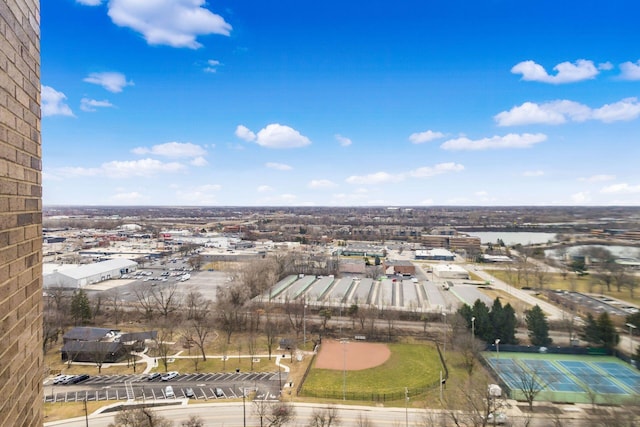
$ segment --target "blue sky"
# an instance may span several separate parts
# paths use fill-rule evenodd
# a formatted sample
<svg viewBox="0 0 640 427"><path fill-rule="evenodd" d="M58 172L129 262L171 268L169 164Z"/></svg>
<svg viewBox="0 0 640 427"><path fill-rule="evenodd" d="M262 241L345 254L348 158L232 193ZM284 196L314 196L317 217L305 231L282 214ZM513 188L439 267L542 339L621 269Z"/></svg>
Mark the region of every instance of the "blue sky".
<svg viewBox="0 0 640 427"><path fill-rule="evenodd" d="M522 2L496 0L464 1L321 1L279 0L274 2L237 0L45 0L41 2L41 59L44 204L105 205L337 206L400 205L640 205L639 141L640 137L640 36L637 20L640 6L636 1Z"/></svg>

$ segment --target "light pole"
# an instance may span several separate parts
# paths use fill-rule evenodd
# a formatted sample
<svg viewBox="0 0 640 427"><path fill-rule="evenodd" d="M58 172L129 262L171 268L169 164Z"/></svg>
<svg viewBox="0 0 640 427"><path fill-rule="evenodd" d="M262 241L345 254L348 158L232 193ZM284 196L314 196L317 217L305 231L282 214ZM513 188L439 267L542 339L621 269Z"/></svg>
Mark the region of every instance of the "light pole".
<svg viewBox="0 0 640 427"><path fill-rule="evenodd" d="M500 368L499 363L500 365L499 352L499 347L500 339L495 339L496 351L497 360L496 364L496 368L498 375L498 380L500 380Z"/></svg>
<svg viewBox="0 0 640 427"><path fill-rule="evenodd" d="M629 346L630 354L630 358L634 357L633 356L633 342L632 337L633 333L633 329L636 329L636 326L630 323L626 323L626 327L627 325L629 328L629 338L630 342Z"/></svg>
<svg viewBox="0 0 640 427"><path fill-rule="evenodd" d="M246 406L245 402L246 394L246 388L243 387L242 389L243 395L242 394L243 402L243 426L246 427Z"/></svg>
<svg viewBox="0 0 640 427"><path fill-rule="evenodd" d="M303 309L303 349L306 345L306 309L307 307L306 298L302 301L304 302Z"/></svg>
<svg viewBox="0 0 640 427"><path fill-rule="evenodd" d="M472 329L471 327L472 335L472 342L475 338L475 322L476 318L474 317L471 318L471 323Z"/></svg>
<svg viewBox="0 0 640 427"><path fill-rule="evenodd" d="M409 388L405 387L405 423L406 427L410 426L409 425L408 420L408 403L409 399L408 394L408 389Z"/></svg>
<svg viewBox="0 0 640 427"><path fill-rule="evenodd" d="M444 328L443 329L443 358L447 359L446 358L446 329L447 325L446 318L447 315L446 312L442 312Z"/></svg>
<svg viewBox="0 0 640 427"><path fill-rule="evenodd" d="M343 342L342 340L343 348L343 401L347 400L346 399L346 365L347 345L346 347L347 342L345 339Z"/></svg>

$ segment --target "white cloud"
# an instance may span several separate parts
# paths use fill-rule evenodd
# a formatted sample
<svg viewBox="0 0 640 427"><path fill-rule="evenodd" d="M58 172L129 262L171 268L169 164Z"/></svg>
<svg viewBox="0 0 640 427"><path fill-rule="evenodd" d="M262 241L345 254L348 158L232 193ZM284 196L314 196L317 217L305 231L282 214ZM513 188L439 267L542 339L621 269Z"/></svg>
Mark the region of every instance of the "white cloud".
<svg viewBox="0 0 640 427"><path fill-rule="evenodd" d="M499 126L513 126L531 124L548 124L553 125L565 123L569 119L576 121L583 121L588 119L591 114L590 108L582 104L576 102L565 100L558 100L542 104L538 104L530 102L526 102L519 106L513 107L511 110L502 112L493 117Z"/></svg>
<svg viewBox="0 0 640 427"><path fill-rule="evenodd" d="M96 84L101 86L108 91L115 93L121 92L127 86L132 86L135 84L131 81L127 81L126 77L124 74L117 72L101 72L99 73L92 73L82 80L88 83Z"/></svg>
<svg viewBox="0 0 640 427"><path fill-rule="evenodd" d="M151 154L171 158L194 158L201 157L207 154L207 151L202 147L198 145L190 143L169 142L167 143L155 145L149 148L147 147L137 147L132 150L133 154L144 155Z"/></svg>
<svg viewBox="0 0 640 427"><path fill-rule="evenodd" d="M515 74L522 74L522 80L529 81L535 81L554 84L571 83L595 78L599 71L591 60L578 59L575 63L567 62L563 62L552 68L557 72L556 75L549 75L546 70L542 66L531 60L521 62L512 67L511 72Z"/></svg>
<svg viewBox="0 0 640 427"><path fill-rule="evenodd" d="M571 199L573 203L582 204L591 201L591 197L589 192L579 192L572 195L571 194Z"/></svg>
<svg viewBox="0 0 640 427"><path fill-rule="evenodd" d="M113 105L107 100L100 101L86 98L82 98L81 103L80 110L87 112L93 112L97 111L97 108L113 107Z"/></svg>
<svg viewBox="0 0 640 427"><path fill-rule="evenodd" d="M463 170L465 166L450 162L448 163L442 163L429 167L423 167L408 171L393 174L383 171L361 176L355 175L347 178L346 182L350 184L367 185L390 183L395 183L403 181L409 178L427 178L451 172L459 172Z"/></svg>
<svg viewBox="0 0 640 427"><path fill-rule="evenodd" d="M602 188L601 191L603 193L623 193L627 194L632 193L640 193L640 185L631 185L627 183L621 183L619 184L614 184L610 186Z"/></svg>
<svg viewBox="0 0 640 427"><path fill-rule="evenodd" d="M529 148L538 143L545 141L548 137L544 134L526 134L509 134L502 136L496 136L475 140L464 137L449 140L443 143L440 147L446 150L475 150L498 149L523 148Z"/></svg>
<svg viewBox="0 0 640 427"><path fill-rule="evenodd" d="M110 0L108 4L109 9L108 14L116 25L130 28L142 34L149 45L167 45L172 47L197 49L203 45L196 40L200 35L216 34L229 36L232 27L221 16L213 13L203 6L207 5L205 0L155 0L151 1L129 0Z"/></svg>
<svg viewBox="0 0 640 427"><path fill-rule="evenodd" d="M600 63L598 65L598 69L601 70L606 71L610 70L614 68L613 64L611 62L607 61L608 62Z"/></svg>
<svg viewBox="0 0 640 427"><path fill-rule="evenodd" d="M238 125L235 132L235 135L239 138L246 141L250 142L255 141L256 137L255 133L248 129L246 126L242 125Z"/></svg>
<svg viewBox="0 0 640 427"><path fill-rule="evenodd" d="M208 161L202 156L198 156L190 161L190 164L197 167L202 167L208 165Z"/></svg>
<svg viewBox="0 0 640 427"><path fill-rule="evenodd" d="M341 146L346 147L351 145L352 144L352 140L339 134L335 134L335 139L339 142Z"/></svg>
<svg viewBox="0 0 640 427"><path fill-rule="evenodd" d="M272 162L268 162L264 165L268 168L277 170L284 171L292 170L293 168L289 165L281 163Z"/></svg>
<svg viewBox="0 0 640 427"><path fill-rule="evenodd" d="M532 171L524 171L522 174L523 177L537 177L542 176L544 175L544 171L540 170L534 170Z"/></svg>
<svg viewBox="0 0 640 427"><path fill-rule="evenodd" d="M629 61L620 64L620 68L621 72L620 78L627 80L640 80L640 59L634 63Z"/></svg>
<svg viewBox="0 0 640 427"><path fill-rule="evenodd" d="M207 61L207 65L204 69L205 72L212 73L216 73L217 71L217 67L222 64L217 60L209 60Z"/></svg>
<svg viewBox="0 0 640 427"><path fill-rule="evenodd" d="M58 115L75 117L70 107L65 102L66 98L67 98L65 94L57 91L51 87L42 85L41 90L41 112L44 117Z"/></svg>
<svg viewBox="0 0 640 427"><path fill-rule="evenodd" d="M426 178L450 172L459 172L464 170L464 165L458 164L451 162L446 163L442 163L438 164L433 167L422 167L408 172L407 175L416 178Z"/></svg>
<svg viewBox="0 0 640 427"><path fill-rule="evenodd" d="M312 143L307 137L302 135L296 130L291 127L275 123L268 125L256 134L243 125L238 125L234 134L239 138L249 142L255 142L259 145L268 148L292 148L303 147Z"/></svg>
<svg viewBox="0 0 640 427"><path fill-rule="evenodd" d="M625 120L632 120L640 116L640 104L637 98L627 98L611 104L607 104L599 108L593 109L583 104L567 100L558 100L540 104L526 102L521 105L495 115L494 119L499 126L512 126L534 124L544 124L551 125L562 124L568 121L581 122L588 120L599 120L606 123Z"/></svg>
<svg viewBox="0 0 640 427"><path fill-rule="evenodd" d="M257 187L257 191L263 193L267 192L271 192L274 190L271 186L265 185L261 185Z"/></svg>
<svg viewBox="0 0 640 427"><path fill-rule="evenodd" d="M589 177L583 178L579 178L579 181L582 181L592 183L610 181L615 179L615 175L599 174L595 175L593 175Z"/></svg>
<svg viewBox="0 0 640 427"><path fill-rule="evenodd" d="M425 199L420 202L419 204L424 206L425 205L432 205L434 204L434 200L430 198L429 199Z"/></svg>
<svg viewBox="0 0 640 427"><path fill-rule="evenodd" d="M593 110L592 115L594 119L603 121L603 122L608 123L616 121L627 121L635 119L640 115L640 104L637 98L628 98L612 104L607 104L597 109Z"/></svg>
<svg viewBox="0 0 640 427"><path fill-rule="evenodd" d="M261 146L269 148L293 148L302 147L311 144L311 142L307 137L302 135L296 130L288 126L277 124L269 124L257 133L255 142Z"/></svg>
<svg viewBox="0 0 640 427"><path fill-rule="evenodd" d="M76 0L76 3L87 6L98 6L102 4L102 0Z"/></svg>
<svg viewBox="0 0 640 427"><path fill-rule="evenodd" d="M337 184L329 180L325 179L320 179L318 180L313 180L309 182L308 187L312 189L323 189L332 188L337 186Z"/></svg>
<svg viewBox="0 0 640 427"><path fill-rule="evenodd" d="M422 132L418 133L414 133L409 136L409 141L415 144L420 144L432 141L438 139L442 138L446 135L440 132L435 132L431 130L429 130Z"/></svg>
<svg viewBox="0 0 640 427"><path fill-rule="evenodd" d="M183 171L186 169L183 164L174 162L166 163L153 159L148 158L135 161L114 161L103 163L99 168L71 167L60 168L56 171L58 175L65 177L81 177L104 176L110 178L149 177L161 173L174 173Z"/></svg>
<svg viewBox="0 0 640 427"><path fill-rule="evenodd" d="M387 172L377 172L371 174L359 176L355 175L347 178L346 182L350 184L355 184L362 185L369 184L371 185L387 183L394 183L402 181L404 178L402 174L391 174Z"/></svg>
<svg viewBox="0 0 640 427"><path fill-rule="evenodd" d="M222 186L217 184L206 184L193 188L185 189L181 189L175 194L178 198L186 203L196 205L202 205L213 204L217 202L217 194L222 188Z"/></svg>

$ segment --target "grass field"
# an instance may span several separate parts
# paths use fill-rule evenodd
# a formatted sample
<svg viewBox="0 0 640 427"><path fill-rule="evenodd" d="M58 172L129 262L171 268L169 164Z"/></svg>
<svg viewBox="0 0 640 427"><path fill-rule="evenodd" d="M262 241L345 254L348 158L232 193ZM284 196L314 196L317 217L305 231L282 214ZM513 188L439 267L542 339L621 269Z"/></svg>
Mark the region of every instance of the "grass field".
<svg viewBox="0 0 640 427"><path fill-rule="evenodd" d="M319 397L341 397L343 392L343 384L346 384L345 393L349 397L365 396L378 395L400 395L404 393L405 387L409 389L410 393L421 390L430 385L437 385L442 367L436 348L429 344L390 344L391 355L385 363L377 367L358 371L346 371L346 382L345 380L344 371L312 368L304 384L302 395L307 395Z"/></svg>

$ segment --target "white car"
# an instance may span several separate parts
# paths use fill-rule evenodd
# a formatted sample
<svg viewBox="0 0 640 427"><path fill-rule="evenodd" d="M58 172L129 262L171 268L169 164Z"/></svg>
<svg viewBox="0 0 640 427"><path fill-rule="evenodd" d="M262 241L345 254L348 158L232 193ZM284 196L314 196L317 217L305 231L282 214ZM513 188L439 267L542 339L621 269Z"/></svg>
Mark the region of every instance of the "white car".
<svg viewBox="0 0 640 427"><path fill-rule="evenodd" d="M507 420L507 416L506 414L501 412L496 412L498 413L490 413L487 418L488 424L491 425L502 425L506 424Z"/></svg>
<svg viewBox="0 0 640 427"><path fill-rule="evenodd" d="M164 381L168 381L173 379L177 377L180 374L176 371L170 371L163 375L162 374L161 380Z"/></svg>

